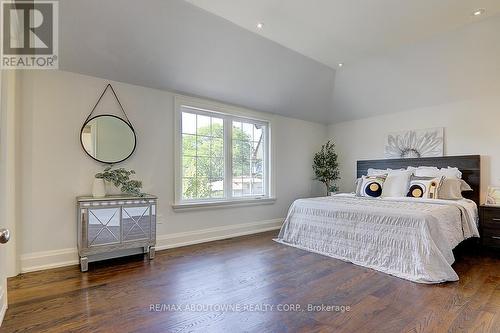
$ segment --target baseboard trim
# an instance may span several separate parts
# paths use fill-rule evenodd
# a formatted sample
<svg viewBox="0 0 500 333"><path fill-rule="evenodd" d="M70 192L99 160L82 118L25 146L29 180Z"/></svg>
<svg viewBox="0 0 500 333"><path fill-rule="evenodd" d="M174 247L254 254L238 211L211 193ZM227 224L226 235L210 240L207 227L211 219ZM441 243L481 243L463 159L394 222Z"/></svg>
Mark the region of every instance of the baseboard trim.
<svg viewBox="0 0 500 333"><path fill-rule="evenodd" d="M202 243L230 238L276 230L280 228L284 219L280 218L270 220L241 224L217 227L193 231L176 233L167 235L158 235L156 251ZM79 264L77 248L68 248L59 250L38 252L21 255L21 273L25 273L56 268Z"/></svg>
<svg viewBox="0 0 500 333"><path fill-rule="evenodd" d="M177 233L169 235L162 235L157 237L157 243L156 250L162 250L191 245L241 236L265 232L280 229L284 219L280 218L281 219L276 219L244 224L209 228L197 231Z"/></svg>
<svg viewBox="0 0 500 333"><path fill-rule="evenodd" d="M78 252L76 248L69 248L65 249L50 251L44 251L21 255L21 273L25 273L43 270L75 265L79 263L78 258Z"/></svg>

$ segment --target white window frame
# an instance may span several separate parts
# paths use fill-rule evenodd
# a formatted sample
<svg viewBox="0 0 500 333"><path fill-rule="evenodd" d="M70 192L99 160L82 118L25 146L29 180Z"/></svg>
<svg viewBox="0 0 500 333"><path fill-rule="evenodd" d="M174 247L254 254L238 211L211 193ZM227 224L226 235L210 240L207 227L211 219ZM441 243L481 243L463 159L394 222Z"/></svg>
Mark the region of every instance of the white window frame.
<svg viewBox="0 0 500 333"><path fill-rule="evenodd" d="M275 174L274 141L272 140L273 116L268 114L262 113L220 103L209 101L203 99L179 95L174 96L174 165L174 199L173 208L178 209L212 207L234 205L271 204L276 200L275 195ZM186 200L182 198L182 109L188 107L192 113L219 117L223 119L224 123L224 154L225 158L224 185L225 198L198 199ZM227 143L232 142L232 121L237 121L259 123L266 126L264 141L266 144L264 148L264 164L265 169L264 184L265 194L261 195L237 197L232 197L232 145Z"/></svg>

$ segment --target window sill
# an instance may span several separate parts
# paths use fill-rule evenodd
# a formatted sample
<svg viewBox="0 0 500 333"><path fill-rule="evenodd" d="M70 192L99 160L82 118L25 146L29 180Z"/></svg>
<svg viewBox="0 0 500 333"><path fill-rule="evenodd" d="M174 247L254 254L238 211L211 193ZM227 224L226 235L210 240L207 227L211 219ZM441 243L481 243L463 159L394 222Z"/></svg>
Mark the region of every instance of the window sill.
<svg viewBox="0 0 500 333"><path fill-rule="evenodd" d="M263 205L267 205L274 204L277 198L252 198L250 199L233 200L221 201L197 202L190 202L174 204L173 203L172 208L176 211L180 211L202 209L219 208L223 208L225 207L230 208L244 206Z"/></svg>

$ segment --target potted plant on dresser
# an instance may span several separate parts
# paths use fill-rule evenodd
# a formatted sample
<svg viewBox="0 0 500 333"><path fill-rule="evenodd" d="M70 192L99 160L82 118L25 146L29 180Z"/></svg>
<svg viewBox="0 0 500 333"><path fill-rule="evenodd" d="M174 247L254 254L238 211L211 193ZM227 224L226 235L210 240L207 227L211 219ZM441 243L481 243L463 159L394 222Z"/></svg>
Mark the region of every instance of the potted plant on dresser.
<svg viewBox="0 0 500 333"><path fill-rule="evenodd" d="M114 186L119 189L122 193L140 197L144 195L141 191L142 187L142 182L137 180L131 180L130 176L135 174L135 170L127 170L123 168L113 169L112 170L112 166L109 166L104 169L104 171L95 175L93 194L94 194L94 197L104 197L103 192L104 188L103 184L106 184L110 186ZM97 180L101 180L100 182Z"/></svg>

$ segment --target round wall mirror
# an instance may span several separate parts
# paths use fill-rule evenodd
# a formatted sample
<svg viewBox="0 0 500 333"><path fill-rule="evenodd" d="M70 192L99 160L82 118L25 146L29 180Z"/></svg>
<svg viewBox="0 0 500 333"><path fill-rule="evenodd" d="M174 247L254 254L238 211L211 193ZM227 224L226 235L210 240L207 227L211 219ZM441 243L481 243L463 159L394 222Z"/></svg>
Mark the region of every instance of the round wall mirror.
<svg viewBox="0 0 500 333"><path fill-rule="evenodd" d="M134 131L130 124L118 117L113 115L100 115L90 119L83 125L80 137L82 146L88 155L100 162L112 164L124 161L131 156L135 149L136 145L136 136Z"/></svg>

